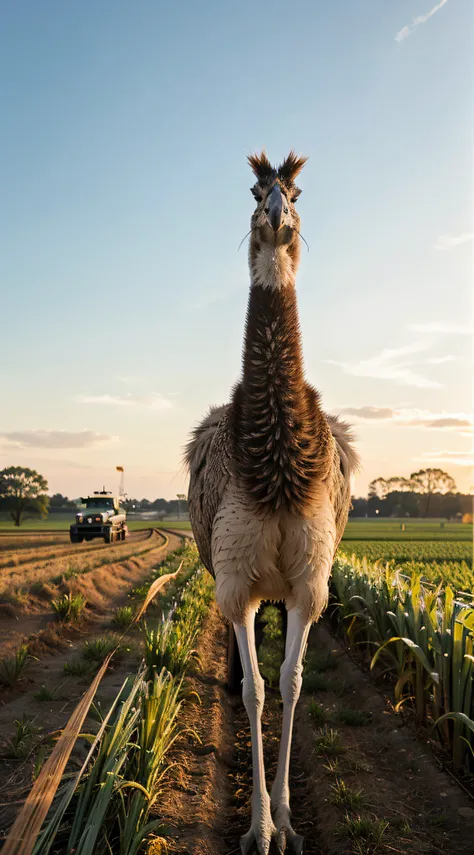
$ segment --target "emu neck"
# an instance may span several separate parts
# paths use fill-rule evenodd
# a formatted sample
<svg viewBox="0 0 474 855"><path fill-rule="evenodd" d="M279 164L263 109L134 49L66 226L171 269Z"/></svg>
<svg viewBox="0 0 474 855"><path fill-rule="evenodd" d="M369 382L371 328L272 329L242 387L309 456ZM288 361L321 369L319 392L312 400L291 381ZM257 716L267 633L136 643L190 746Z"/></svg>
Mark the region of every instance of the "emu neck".
<svg viewBox="0 0 474 855"><path fill-rule="evenodd" d="M245 402L255 415L266 413L280 421L282 417L282 411L290 406L297 409L304 385L304 376L296 294L293 286L281 288L252 285L250 290L244 343L242 389Z"/></svg>
<svg viewBox="0 0 474 855"><path fill-rule="evenodd" d="M251 285L244 345L242 381L235 389L233 403L233 430L236 471L250 496L262 507L267 507L274 511L283 506L292 511L305 514L311 504L315 481L321 469L321 452L324 458L328 441L316 391L305 382L303 367L295 287L274 288Z"/></svg>

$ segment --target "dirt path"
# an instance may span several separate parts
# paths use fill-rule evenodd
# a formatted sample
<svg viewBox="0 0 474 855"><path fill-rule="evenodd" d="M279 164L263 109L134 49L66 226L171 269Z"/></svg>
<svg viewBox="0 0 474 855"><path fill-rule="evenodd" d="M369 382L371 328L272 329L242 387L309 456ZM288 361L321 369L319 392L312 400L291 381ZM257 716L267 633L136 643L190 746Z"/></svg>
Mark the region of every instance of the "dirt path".
<svg viewBox="0 0 474 855"><path fill-rule="evenodd" d="M305 836L305 855L391 855L473 855L474 805L458 786L437 765L433 755L422 745L383 699L368 676L358 669L322 624L311 631L305 689L299 704L292 755L290 788L295 830ZM229 696L225 688L227 628L214 606L199 643L201 662L188 679L190 689L198 693L202 705L185 707L183 723L197 731L200 741L184 738L171 757L177 764L160 802L158 815L163 818L171 852L181 855L230 855L238 852L238 837L250 827L251 747L247 716L239 698ZM263 725L266 765L270 785L274 772L279 744L281 705L278 692L267 688Z"/></svg>

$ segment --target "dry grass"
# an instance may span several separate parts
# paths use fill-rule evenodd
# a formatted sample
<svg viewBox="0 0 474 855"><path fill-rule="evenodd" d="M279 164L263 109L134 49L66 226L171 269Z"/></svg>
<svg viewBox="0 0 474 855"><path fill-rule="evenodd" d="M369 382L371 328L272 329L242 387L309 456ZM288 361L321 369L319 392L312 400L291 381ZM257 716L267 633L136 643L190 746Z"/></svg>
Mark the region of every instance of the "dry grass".
<svg viewBox="0 0 474 855"><path fill-rule="evenodd" d="M0 550L2 554L2 564L6 554L10 552L22 552L29 549L47 547L58 544L69 542L69 537L67 532L59 532L49 535L42 535L35 533L26 534L22 532L16 535L4 535L0 533Z"/></svg>

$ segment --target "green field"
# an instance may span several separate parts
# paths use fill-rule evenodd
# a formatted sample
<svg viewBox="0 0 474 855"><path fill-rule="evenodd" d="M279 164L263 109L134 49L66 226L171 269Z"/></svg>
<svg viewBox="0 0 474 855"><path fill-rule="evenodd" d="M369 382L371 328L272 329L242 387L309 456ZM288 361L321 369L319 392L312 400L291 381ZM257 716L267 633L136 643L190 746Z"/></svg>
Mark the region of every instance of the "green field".
<svg viewBox="0 0 474 855"><path fill-rule="evenodd" d="M383 560L387 561L394 560L398 563L412 561L430 561L447 562L472 561L472 545L471 541L453 540L421 540L417 541L411 540L404 541L382 540L352 540L344 539L341 546L342 552L361 558L365 556L371 561Z"/></svg>
<svg viewBox="0 0 474 855"><path fill-rule="evenodd" d="M472 524L464 524L457 522L447 522L443 520L403 519L357 519L349 519L344 535L344 540L363 540L420 541L424 540L435 541L459 541L472 542L473 534Z"/></svg>

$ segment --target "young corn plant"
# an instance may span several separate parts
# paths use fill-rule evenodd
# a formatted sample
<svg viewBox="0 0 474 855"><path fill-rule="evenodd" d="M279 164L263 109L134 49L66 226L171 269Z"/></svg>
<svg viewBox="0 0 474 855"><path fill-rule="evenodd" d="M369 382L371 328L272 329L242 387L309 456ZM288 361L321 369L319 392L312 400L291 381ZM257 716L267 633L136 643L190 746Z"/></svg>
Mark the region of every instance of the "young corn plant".
<svg viewBox="0 0 474 855"><path fill-rule="evenodd" d="M68 593L62 595L58 598L51 601L51 605L57 619L64 622L75 622L81 617L86 605L86 599L80 594L73 594L69 591Z"/></svg>
<svg viewBox="0 0 474 855"><path fill-rule="evenodd" d="M413 697L416 718L419 723L438 722L441 741L451 751L454 769L459 772L473 764L474 734L468 723L474 719L472 683L474 674L474 609L461 600L457 600L452 587L427 585L421 575L414 572L408 577L397 567L355 558L350 561L335 561L332 580L336 612L351 644L361 645L371 657L371 667L383 661L386 672L392 673L395 679L394 695L397 706L411 703Z"/></svg>
<svg viewBox="0 0 474 855"><path fill-rule="evenodd" d="M23 678L31 658L29 655L27 645L23 644L18 648L14 654L4 657L0 659L0 685L5 687L12 688Z"/></svg>
<svg viewBox="0 0 474 855"><path fill-rule="evenodd" d="M3 752L4 756L22 759L28 756L32 750L37 737L42 729L34 724L34 719L24 715L22 718L14 721L15 729L13 735L6 740Z"/></svg>
<svg viewBox="0 0 474 855"><path fill-rule="evenodd" d="M144 622L143 627L144 658L150 676L164 668L176 675L181 674L187 666L195 651L193 646L197 635L197 629L189 631L180 623L168 621L151 624Z"/></svg>
<svg viewBox="0 0 474 855"><path fill-rule="evenodd" d="M90 663L101 664L109 653L117 646L117 641L113 636L103 635L93 639L86 641L82 649L82 655L84 660Z"/></svg>
<svg viewBox="0 0 474 855"><path fill-rule="evenodd" d="M174 677L168 670L152 668L151 675L144 660L138 674L126 680L105 718L101 718L100 709L97 705L100 725L96 736L83 734L92 744L82 768L72 780L66 779L58 793L50 816L34 847L33 855L46 855L53 851L73 852L77 855L108 855L112 852L127 855L142 853L150 835L159 843L159 852L167 851L163 838L156 836L160 830L161 820L151 818L150 813L157 801L167 768L166 755L179 733L177 716L184 699L181 677ZM206 576L198 572L193 575L175 606L172 624L184 631L186 627L199 628L212 596L212 585ZM195 636L190 634L187 645L192 649Z"/></svg>
<svg viewBox="0 0 474 855"><path fill-rule="evenodd" d="M127 630L131 625L133 621L135 613L133 607L129 605L126 606L118 607L115 611L112 621L114 625L118 627L123 630Z"/></svg>

